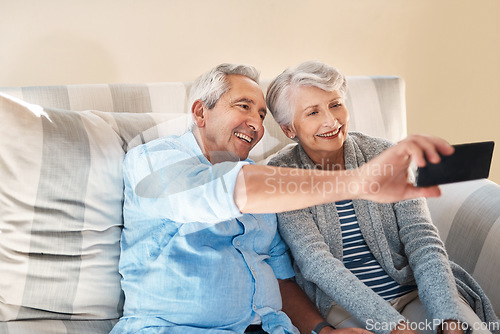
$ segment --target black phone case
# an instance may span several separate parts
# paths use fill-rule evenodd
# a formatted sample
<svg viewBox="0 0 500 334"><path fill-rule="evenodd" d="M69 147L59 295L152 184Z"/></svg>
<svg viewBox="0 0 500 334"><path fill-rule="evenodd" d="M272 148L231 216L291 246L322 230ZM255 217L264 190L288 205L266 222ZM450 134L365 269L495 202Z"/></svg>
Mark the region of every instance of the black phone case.
<svg viewBox="0 0 500 334"><path fill-rule="evenodd" d="M494 141L483 142L454 145L455 150L453 154L449 156L441 156L441 162L437 164L432 164L428 162L426 166L417 169L416 178L416 187L422 187L479 179L484 178L488 178L489 174L494 146Z"/></svg>

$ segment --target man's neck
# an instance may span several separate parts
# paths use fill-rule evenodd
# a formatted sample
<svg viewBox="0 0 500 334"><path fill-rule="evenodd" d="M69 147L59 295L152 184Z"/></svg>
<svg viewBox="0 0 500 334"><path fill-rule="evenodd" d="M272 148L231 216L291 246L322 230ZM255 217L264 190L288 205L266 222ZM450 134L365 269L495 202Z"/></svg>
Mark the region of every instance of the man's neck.
<svg viewBox="0 0 500 334"><path fill-rule="evenodd" d="M209 162L213 164L230 161L235 162L240 160L238 156L232 152L226 151L211 151L207 150L203 136L199 129L195 125L192 130L192 131L197 143L201 150L203 155L206 157Z"/></svg>

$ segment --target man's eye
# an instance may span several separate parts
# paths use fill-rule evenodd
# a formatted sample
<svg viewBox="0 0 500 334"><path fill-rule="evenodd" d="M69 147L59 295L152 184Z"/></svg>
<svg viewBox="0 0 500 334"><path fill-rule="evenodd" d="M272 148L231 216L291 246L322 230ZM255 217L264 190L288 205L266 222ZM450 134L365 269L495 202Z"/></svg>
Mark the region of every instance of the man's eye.
<svg viewBox="0 0 500 334"><path fill-rule="evenodd" d="M250 108L249 105L245 104L240 104L239 106L246 110L248 110Z"/></svg>
<svg viewBox="0 0 500 334"><path fill-rule="evenodd" d="M267 114L262 114L264 113L260 114L261 119L264 120L266 115Z"/></svg>

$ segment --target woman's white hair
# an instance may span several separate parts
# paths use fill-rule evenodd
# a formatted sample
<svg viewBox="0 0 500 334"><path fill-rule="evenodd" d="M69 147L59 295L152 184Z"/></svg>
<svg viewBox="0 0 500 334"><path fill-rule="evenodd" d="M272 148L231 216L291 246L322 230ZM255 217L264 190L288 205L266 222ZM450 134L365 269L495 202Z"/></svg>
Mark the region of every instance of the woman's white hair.
<svg viewBox="0 0 500 334"><path fill-rule="evenodd" d="M313 86L329 92L337 90L344 99L347 91L347 81L344 75L334 67L330 66L318 61L306 61L293 68L289 68L275 78L268 87L266 99L267 106L277 123L281 125L290 125L293 123L294 111L292 104L294 91L301 86Z"/></svg>
<svg viewBox="0 0 500 334"><path fill-rule="evenodd" d="M218 65L211 70L203 74L194 81L189 94L188 105L191 108L193 104L196 100L201 100L208 109L212 109L223 94L225 94L230 88L227 78L228 75L242 75L249 78L258 84L259 82L259 72L253 66L241 64L232 64L225 63ZM190 128L195 124L192 120Z"/></svg>

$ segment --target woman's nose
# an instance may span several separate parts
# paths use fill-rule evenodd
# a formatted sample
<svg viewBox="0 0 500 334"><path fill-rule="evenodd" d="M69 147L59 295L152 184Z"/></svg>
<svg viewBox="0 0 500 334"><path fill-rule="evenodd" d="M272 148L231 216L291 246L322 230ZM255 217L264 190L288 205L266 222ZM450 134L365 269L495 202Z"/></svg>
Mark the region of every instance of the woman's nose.
<svg viewBox="0 0 500 334"><path fill-rule="evenodd" d="M325 117L324 115L323 125L326 126L330 127L334 127L337 125L338 121L337 118L330 112L328 111L324 113Z"/></svg>

